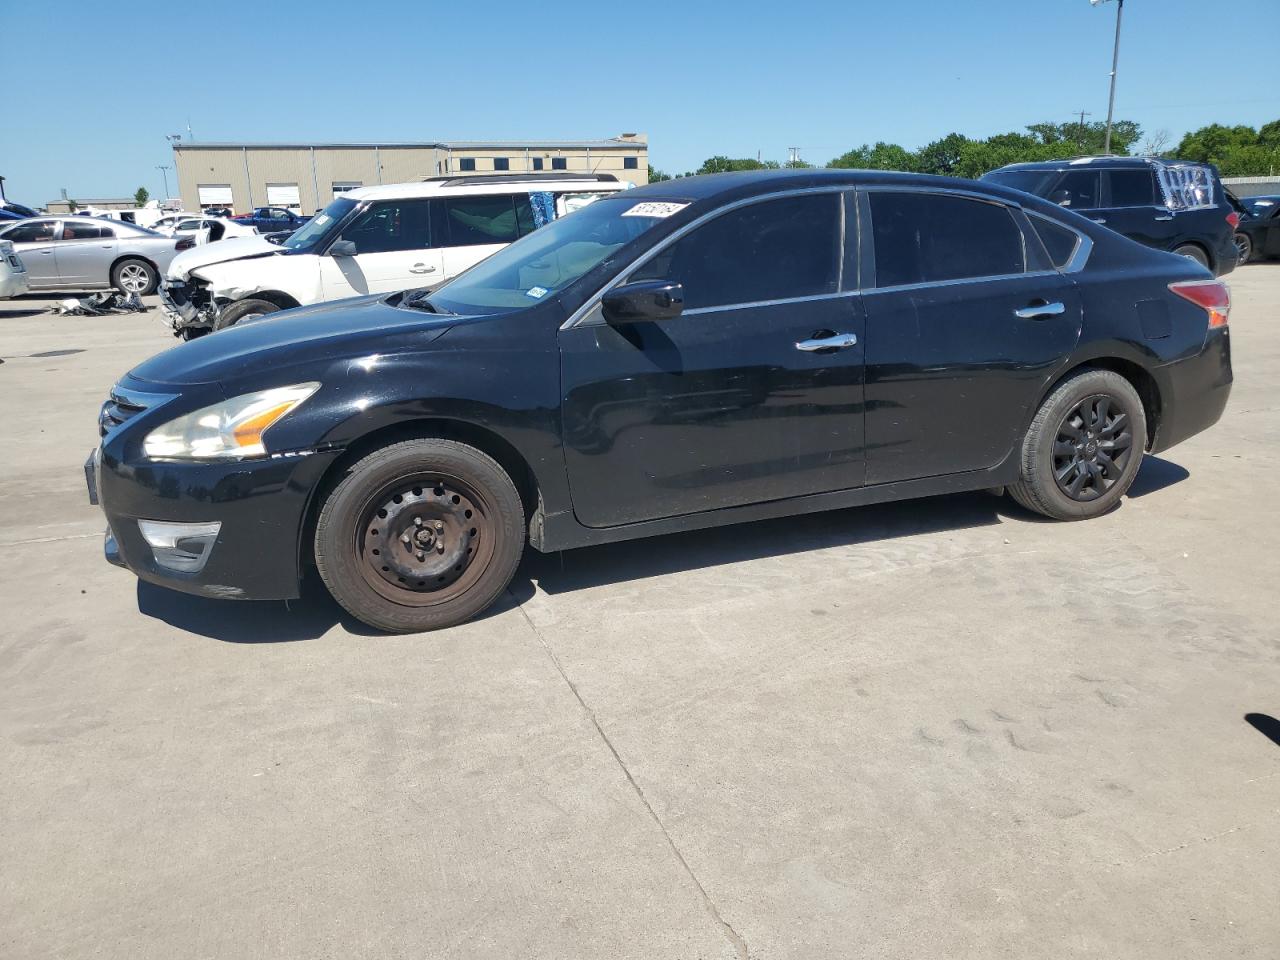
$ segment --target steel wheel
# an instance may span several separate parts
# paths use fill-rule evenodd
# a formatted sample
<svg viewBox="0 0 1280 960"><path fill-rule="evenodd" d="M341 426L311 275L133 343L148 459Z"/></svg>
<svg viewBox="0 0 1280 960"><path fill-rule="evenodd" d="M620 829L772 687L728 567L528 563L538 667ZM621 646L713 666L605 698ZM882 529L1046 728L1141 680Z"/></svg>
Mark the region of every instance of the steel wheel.
<svg viewBox="0 0 1280 960"><path fill-rule="evenodd" d="M352 544L357 565L366 583L379 595L398 604L421 607L445 603L467 592L490 564L495 540L491 508L481 493L460 478L438 474L408 476L385 485L365 502Z"/></svg>
<svg viewBox="0 0 1280 960"><path fill-rule="evenodd" d="M1133 451L1133 440L1128 415L1121 411L1113 411L1111 397L1095 395L1084 399L1070 411L1059 426L1053 447L1053 475L1059 489L1074 501L1083 502L1095 500L1107 493L1123 476Z"/></svg>
<svg viewBox="0 0 1280 960"><path fill-rule="evenodd" d="M143 265L136 263L126 263L120 269L118 274L119 284L126 292L140 294L146 291L150 284L151 280L149 272Z"/></svg>

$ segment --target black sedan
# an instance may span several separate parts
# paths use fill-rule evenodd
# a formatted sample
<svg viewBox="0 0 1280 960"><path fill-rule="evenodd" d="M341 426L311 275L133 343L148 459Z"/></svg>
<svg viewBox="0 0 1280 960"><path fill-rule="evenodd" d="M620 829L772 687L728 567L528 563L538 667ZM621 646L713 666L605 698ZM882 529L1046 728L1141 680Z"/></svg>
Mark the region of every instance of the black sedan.
<svg viewBox="0 0 1280 960"><path fill-rule="evenodd" d="M86 465L92 497L100 498L109 524L107 555L150 582L210 597L291 598L312 564L336 599L360 620L391 632L456 625L488 607L508 585L526 543L550 551L734 522L966 490L1004 486L1026 508L1063 521L1093 517L1114 508L1133 480L1145 451L1160 452L1217 422L1231 387L1227 288L1186 258L1150 249L1050 203L997 185L911 175L845 171L778 171L673 180L604 199L525 237L439 289L349 300L283 312L181 345L142 364L119 382L100 413L101 443Z"/></svg>
<svg viewBox="0 0 1280 960"><path fill-rule="evenodd" d="M1235 229L1234 239L1240 264L1253 260L1280 257L1280 204L1267 197L1255 197L1241 200L1229 195L1240 217Z"/></svg>

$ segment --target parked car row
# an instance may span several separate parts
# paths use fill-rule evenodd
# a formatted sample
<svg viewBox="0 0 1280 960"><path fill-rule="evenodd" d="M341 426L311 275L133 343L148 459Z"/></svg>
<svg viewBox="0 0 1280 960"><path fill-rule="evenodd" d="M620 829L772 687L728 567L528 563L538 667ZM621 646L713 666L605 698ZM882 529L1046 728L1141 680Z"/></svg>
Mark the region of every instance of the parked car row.
<svg viewBox="0 0 1280 960"><path fill-rule="evenodd" d="M593 184L526 183L505 192L440 183L352 192L276 250L188 270L178 311L204 312L236 283L278 284L305 263L312 296L372 294L246 322L160 353L117 382L100 414L101 442L85 465L90 497L108 517L107 557L150 582L210 598L294 598L309 567L353 616L383 631L449 627L483 611L505 591L527 543L542 552L763 518L973 489L1007 487L1022 506L1062 521L1100 516L1127 492L1147 451L1158 453L1207 428L1220 418L1232 385L1227 287L1198 262L1134 242L1065 206L996 183L875 172L794 170L691 177L597 198L570 216L551 218L545 194ZM470 258L519 237L443 285L395 294L406 263L419 284L453 272L452 251Z"/></svg>
<svg viewBox="0 0 1280 960"><path fill-rule="evenodd" d="M591 201L626 188L612 175L547 174L515 176L436 178L421 182L350 190L278 245L262 237L227 240L184 253L171 262L161 288L162 301L175 333L187 339L278 310L372 293L387 293L442 283L485 259L505 245Z"/></svg>
<svg viewBox="0 0 1280 960"><path fill-rule="evenodd" d="M149 294L156 290L161 275L178 253L195 246L193 238L173 238L124 222L70 215L59 217L34 217L0 226L0 239L11 244L24 264L31 289L86 289L114 287L126 293Z"/></svg>

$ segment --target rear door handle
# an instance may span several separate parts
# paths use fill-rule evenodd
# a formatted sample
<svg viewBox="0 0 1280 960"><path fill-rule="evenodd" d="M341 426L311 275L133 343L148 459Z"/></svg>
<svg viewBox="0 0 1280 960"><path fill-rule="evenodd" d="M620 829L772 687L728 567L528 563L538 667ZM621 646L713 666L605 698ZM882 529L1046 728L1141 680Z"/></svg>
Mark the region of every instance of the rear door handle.
<svg viewBox="0 0 1280 960"><path fill-rule="evenodd" d="M832 349L844 349L856 345L857 337L853 334L836 334L827 337L803 340L796 343L795 348L800 351L807 352L814 352Z"/></svg>
<svg viewBox="0 0 1280 960"><path fill-rule="evenodd" d="M418 263L413 265L409 272L416 274L424 274L436 271L436 266L428 266L422 263Z"/></svg>
<svg viewBox="0 0 1280 960"><path fill-rule="evenodd" d="M1047 303L1042 301L1014 311L1015 316L1021 319L1041 319L1061 315L1065 312L1065 305L1060 302Z"/></svg>
<svg viewBox="0 0 1280 960"><path fill-rule="evenodd" d="M1090 218L1096 223L1100 224L1104 224L1107 222L1105 218Z"/></svg>
<svg viewBox="0 0 1280 960"><path fill-rule="evenodd" d="M1171 221L1175 218L1171 215L1164 215L1160 216L1157 216L1153 219L1158 222L1164 222Z"/></svg>

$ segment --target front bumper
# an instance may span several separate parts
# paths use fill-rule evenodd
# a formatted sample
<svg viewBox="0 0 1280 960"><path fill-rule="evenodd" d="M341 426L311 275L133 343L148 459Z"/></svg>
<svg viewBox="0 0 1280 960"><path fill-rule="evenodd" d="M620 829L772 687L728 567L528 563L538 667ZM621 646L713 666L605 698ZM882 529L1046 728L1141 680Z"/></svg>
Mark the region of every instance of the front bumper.
<svg viewBox="0 0 1280 960"><path fill-rule="evenodd" d="M301 573L301 555L312 491L340 451L275 456L260 460L226 463L122 462L114 457L111 442L97 449L86 467L86 482L104 510L109 527L104 547L107 560L130 569L142 580L179 591L213 598L288 599L298 596ZM220 523L197 571L178 571L146 537L138 521L207 526Z"/></svg>
<svg viewBox="0 0 1280 960"><path fill-rule="evenodd" d="M204 287L185 281L166 278L160 283L158 291L163 314L175 333L186 328L215 327L218 315L217 303Z"/></svg>
<svg viewBox="0 0 1280 960"><path fill-rule="evenodd" d="M1230 327L1210 330L1200 353L1156 368L1152 371L1158 386L1161 404L1156 433L1151 446L1151 453L1159 453L1209 428L1221 418L1229 398L1233 381L1230 347Z"/></svg>

